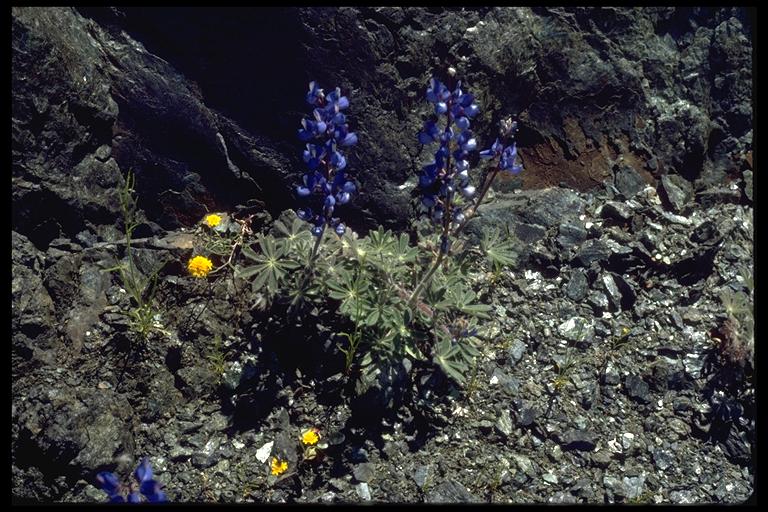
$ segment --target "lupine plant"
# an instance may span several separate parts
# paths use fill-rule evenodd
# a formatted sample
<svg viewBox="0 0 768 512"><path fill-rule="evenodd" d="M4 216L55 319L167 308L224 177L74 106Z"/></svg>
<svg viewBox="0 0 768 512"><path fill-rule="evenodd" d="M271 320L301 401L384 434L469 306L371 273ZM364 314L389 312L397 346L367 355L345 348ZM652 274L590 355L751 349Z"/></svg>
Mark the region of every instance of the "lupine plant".
<svg viewBox="0 0 768 512"><path fill-rule="evenodd" d="M110 503L140 503L143 501L154 503L159 502L167 502L167 497L162 490L162 485L154 479L152 469L148 459L144 457L133 474L138 483L134 484L130 484L127 488L120 483L119 479L114 473L105 471L98 473L97 478L100 488L108 494Z"/></svg>
<svg viewBox="0 0 768 512"><path fill-rule="evenodd" d="M462 384L475 357L479 355L476 345L479 328L478 319L489 319L490 306L477 303L477 295L469 283L468 271L471 253L479 250L453 243L486 195L495 176L501 171L520 172L513 139L515 126L510 120L502 123L501 138L479 156L497 161L477 195L469 175L471 154L477 150L477 141L470 129L470 121L481 112L473 97L458 81L449 88L436 78L430 81L425 97L434 107L434 111L417 137L421 144L439 143L433 160L423 167L419 180L420 201L436 229L417 230L418 245L413 246L407 233L397 235L380 227L361 239L334 215L336 206L348 203L357 188L346 172L347 160L338 148L358 143L358 136L349 130L344 112L350 103L338 88L327 95L312 81L306 99L313 108L311 117L302 121L299 138L307 143L302 155L308 169L295 191L301 200L313 203L300 208L294 221L282 218L276 222L272 233L258 236L258 250L244 243L242 253L256 264L239 268L236 276L250 278L260 307L277 307L287 299L293 307L299 300L311 303L316 311L339 314L342 318L336 335L339 351L343 353L347 374L357 363L361 377L359 391L363 391L378 378L386 378L403 358L434 364L457 383ZM480 250L492 263L507 264L513 261L508 244L497 237L486 237ZM337 236L323 237L330 227ZM302 226L309 221L309 232ZM305 272L293 272L302 266Z"/></svg>

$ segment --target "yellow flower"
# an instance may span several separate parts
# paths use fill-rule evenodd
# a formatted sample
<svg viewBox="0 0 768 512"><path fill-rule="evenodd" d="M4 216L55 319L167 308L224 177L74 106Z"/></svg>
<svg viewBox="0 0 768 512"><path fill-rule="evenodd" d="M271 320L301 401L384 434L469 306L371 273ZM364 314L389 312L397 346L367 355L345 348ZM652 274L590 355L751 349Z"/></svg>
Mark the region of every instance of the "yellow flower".
<svg viewBox="0 0 768 512"><path fill-rule="evenodd" d="M277 458L273 456L271 463L271 474L276 476L282 474L288 469L288 465L287 461L281 461Z"/></svg>
<svg viewBox="0 0 768 512"><path fill-rule="evenodd" d="M205 216L204 221L209 227L213 228L217 226L222 221L222 217L217 214L210 214L210 215Z"/></svg>
<svg viewBox="0 0 768 512"><path fill-rule="evenodd" d="M310 429L302 434L302 443L306 445L314 445L318 443L320 437L318 433L315 429Z"/></svg>
<svg viewBox="0 0 768 512"><path fill-rule="evenodd" d="M188 269L191 275L195 277L201 278L206 277L208 273L212 270L213 265L211 260L203 256L195 256L189 260Z"/></svg>

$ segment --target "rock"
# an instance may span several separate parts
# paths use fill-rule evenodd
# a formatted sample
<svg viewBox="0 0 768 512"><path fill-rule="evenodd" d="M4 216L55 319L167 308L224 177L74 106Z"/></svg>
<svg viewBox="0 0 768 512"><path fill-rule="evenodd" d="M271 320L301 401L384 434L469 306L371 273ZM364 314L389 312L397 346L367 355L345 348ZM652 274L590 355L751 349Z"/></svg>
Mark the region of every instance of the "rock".
<svg viewBox="0 0 768 512"><path fill-rule="evenodd" d="M356 485L355 490L358 496L364 501L371 501L371 496L368 484L364 482Z"/></svg>
<svg viewBox="0 0 768 512"><path fill-rule="evenodd" d="M628 396L641 403L650 403L649 386L643 379L635 375L628 375L625 380L625 388Z"/></svg>
<svg viewBox="0 0 768 512"><path fill-rule="evenodd" d="M559 235L557 240L561 247L565 249L576 247L583 243L587 238L588 234L586 229L579 223L562 223L559 227Z"/></svg>
<svg viewBox="0 0 768 512"><path fill-rule="evenodd" d="M543 473L541 477L544 481L553 484L557 484L558 480L557 476L551 473Z"/></svg>
<svg viewBox="0 0 768 512"><path fill-rule="evenodd" d="M626 221L632 218L633 212L626 204L614 201L609 201L604 203L599 214L601 218L622 221Z"/></svg>
<svg viewBox="0 0 768 512"><path fill-rule="evenodd" d="M598 291L589 291L587 298L587 303L598 313L604 312L609 310L610 304L609 300L605 293Z"/></svg>
<svg viewBox="0 0 768 512"><path fill-rule="evenodd" d="M571 318L562 323L558 327L558 331L565 339L576 342L583 342L591 339L594 333L594 326L592 322L582 317L571 317Z"/></svg>
<svg viewBox="0 0 768 512"><path fill-rule="evenodd" d="M628 493L623 481L618 478L611 476L607 475L603 477L603 484L609 496L609 500L615 496L626 497Z"/></svg>
<svg viewBox="0 0 768 512"><path fill-rule="evenodd" d="M603 273L601 276L601 283L612 308L615 310L620 310L622 303L622 293L620 292L613 275L610 273Z"/></svg>
<svg viewBox="0 0 768 512"><path fill-rule="evenodd" d="M426 484L428 479L430 475L430 466L422 465L416 468L412 476L413 479L418 487L423 489Z"/></svg>
<svg viewBox="0 0 768 512"><path fill-rule="evenodd" d="M454 480L446 480L429 491L425 498L425 503L474 503L482 501L473 495L460 483Z"/></svg>
<svg viewBox="0 0 768 512"><path fill-rule="evenodd" d="M522 341L516 338L512 343L507 352L507 353L512 364L517 364L522 358L528 346Z"/></svg>
<svg viewBox="0 0 768 512"><path fill-rule="evenodd" d="M509 437L513 431L513 426L509 410L504 409L501 413L495 425L496 429L504 435Z"/></svg>
<svg viewBox="0 0 768 512"><path fill-rule="evenodd" d="M520 454L513 454L512 456L516 463L518 468L526 475L532 478L536 476L536 471L533 463L530 458Z"/></svg>
<svg viewBox="0 0 768 512"><path fill-rule="evenodd" d="M110 390L99 390L95 388L77 386L69 370L58 373L43 370L36 373L37 386L26 387L25 394L27 399L22 406L18 404L13 419L22 431L27 432L17 449L29 450L33 453L50 453L48 463L52 466L76 465L91 473L113 463L115 455L135 442L130 428L132 409L123 395ZM67 382L71 383L62 387L58 384Z"/></svg>
<svg viewBox="0 0 768 512"><path fill-rule="evenodd" d="M531 244L540 240L545 236L546 232L545 228L539 225L523 223L518 223L515 227L514 233L518 240L527 244Z"/></svg>
<svg viewBox="0 0 768 512"><path fill-rule="evenodd" d="M532 425L536 419L539 413L534 407L528 405L524 405L520 410L518 417L518 425L525 427Z"/></svg>
<svg viewBox="0 0 768 512"><path fill-rule="evenodd" d="M582 269L575 269L565 288L566 297L576 302L582 301L586 296L589 289L586 274Z"/></svg>
<svg viewBox="0 0 768 512"><path fill-rule="evenodd" d="M505 391L514 396L519 392L520 383L518 379L507 374L499 368L495 368L489 382L492 385L500 385Z"/></svg>
<svg viewBox="0 0 768 512"><path fill-rule="evenodd" d="M261 446L256 452L255 456L257 460L261 463L266 463L267 459L270 457L274 443L274 441L269 441Z"/></svg>
<svg viewBox="0 0 768 512"><path fill-rule="evenodd" d="M594 465L598 467L603 469L607 468L610 464L612 457L610 452L606 450L599 450L598 452L592 453L590 457Z"/></svg>
<svg viewBox="0 0 768 512"><path fill-rule="evenodd" d="M659 195L666 207L677 213L682 212L686 204L692 196L692 187L685 179L675 175L665 175L661 177L658 189Z"/></svg>
<svg viewBox="0 0 768 512"><path fill-rule="evenodd" d="M573 264L584 267L588 267L597 262L603 262L607 261L611 254L611 249L606 243L600 240L588 240L583 244L581 245L573 259Z"/></svg>
<svg viewBox="0 0 768 512"><path fill-rule="evenodd" d="M353 476L360 482L370 482L373 478L375 474L375 465L371 463L362 463L354 466L353 471Z"/></svg>
<svg viewBox="0 0 768 512"><path fill-rule="evenodd" d="M676 463L676 460L674 456L670 451L662 449L656 449L652 451L652 455L654 463L660 470L664 470Z"/></svg>
<svg viewBox="0 0 768 512"><path fill-rule="evenodd" d="M631 167L626 165L622 165L616 170L614 178L614 185L621 195L626 199L630 199L643 189L646 185L645 181L640 174Z"/></svg>
<svg viewBox="0 0 768 512"><path fill-rule="evenodd" d="M561 491L557 491L548 499L548 503L562 504L564 503L571 504L575 504L579 502L572 494L565 492Z"/></svg>
<svg viewBox="0 0 768 512"><path fill-rule="evenodd" d="M592 451L595 447L598 436L592 430L577 430L573 429L561 435L554 434L555 439L565 450Z"/></svg>

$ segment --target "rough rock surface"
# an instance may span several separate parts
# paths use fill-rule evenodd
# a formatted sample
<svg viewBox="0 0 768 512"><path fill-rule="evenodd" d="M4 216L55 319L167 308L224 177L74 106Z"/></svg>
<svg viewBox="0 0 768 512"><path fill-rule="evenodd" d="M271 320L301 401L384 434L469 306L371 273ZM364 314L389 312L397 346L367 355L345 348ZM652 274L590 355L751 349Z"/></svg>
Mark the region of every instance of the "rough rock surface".
<svg viewBox="0 0 768 512"><path fill-rule="evenodd" d="M14 7L12 11L12 497L17 502L104 502L94 475L108 469L127 478L140 457L148 456L171 501L274 502L742 503L754 493L755 400L749 334L730 325L728 298L741 293L752 308L753 219L752 214L752 10L733 8L309 8L227 9ZM294 205L293 186L303 170L297 133L307 81L341 86L351 99L349 114L360 141L348 158L362 192L340 215L360 233L379 225L404 231L413 215L413 176L428 157L414 137L428 111L423 96L427 79L453 65L481 103L482 112L474 124L481 147L493 142L497 120L511 113L521 122L518 143L525 172L498 182L466 231L472 243L491 227L507 231L516 242L517 264L497 271L476 267L476 291L493 309L472 388L458 390L439 373L404 362L382 377L382 395L351 400L340 367L316 365L333 344L320 319L312 334L256 312L251 295L226 277L211 279L208 289L185 275L180 262L191 255L195 228L206 211L256 211L257 230ZM136 174L140 224L133 233L141 273L158 275L159 331L142 345L132 337L124 314L130 299L112 269L126 254L118 191L130 170ZM325 455L300 465L294 448L301 430L320 426ZM268 472L270 457L284 457L295 471L278 481Z"/></svg>

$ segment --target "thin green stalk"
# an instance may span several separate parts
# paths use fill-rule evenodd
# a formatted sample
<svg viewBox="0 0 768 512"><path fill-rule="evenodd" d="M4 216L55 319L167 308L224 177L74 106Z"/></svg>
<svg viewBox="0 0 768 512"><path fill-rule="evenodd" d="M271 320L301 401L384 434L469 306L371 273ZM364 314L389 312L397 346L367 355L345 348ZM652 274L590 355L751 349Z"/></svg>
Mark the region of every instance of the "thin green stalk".
<svg viewBox="0 0 768 512"><path fill-rule="evenodd" d="M463 221L454 232L452 236L458 236L463 230L471 218L475 215L485 196L489 190L492 183L496 177L500 170L499 164L494 168L490 175L485 181L475 204L467 213Z"/></svg>
<svg viewBox="0 0 768 512"><path fill-rule="evenodd" d="M421 294L431 278L437 270L445 256L444 252L440 251L432 266L426 274L422 278L409 299L408 303L411 308L414 304L415 305Z"/></svg>

